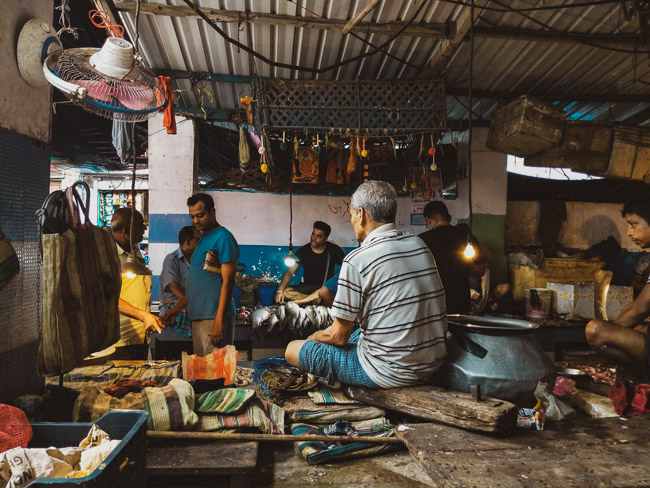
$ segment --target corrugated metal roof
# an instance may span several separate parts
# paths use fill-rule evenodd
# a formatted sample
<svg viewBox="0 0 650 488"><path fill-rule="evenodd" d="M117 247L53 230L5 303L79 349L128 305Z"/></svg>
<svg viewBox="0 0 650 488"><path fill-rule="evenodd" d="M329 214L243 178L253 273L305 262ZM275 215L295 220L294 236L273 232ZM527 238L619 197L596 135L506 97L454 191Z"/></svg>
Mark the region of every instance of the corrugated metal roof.
<svg viewBox="0 0 650 488"><path fill-rule="evenodd" d="M142 0L138 24L140 51L146 64L158 71L204 72L231 76L329 80L378 79L412 79L433 74L428 68L433 57L453 36L456 23L461 27L470 10L469 2L424 0L393 1L383 0L353 29L352 34L342 34L341 25L352 18L366 5L366 1L306 0L296 1L193 0L200 9L219 9L238 15L236 22L216 22L228 36L274 62L320 70L369 52L389 41L382 51L319 73L274 66L252 56L243 49L228 42L205 21L192 13L183 0ZM474 119L489 120L493 111L509 99L521 94L533 94L562 103L571 119L648 123L650 94L647 44L641 44L643 15L634 12L628 20L620 2L550 1L516 0L511 2L476 0L473 60ZM196 111L202 107L212 113L239 107L239 97L251 94L250 83L205 81L192 84L189 79L177 79L176 84L181 92L177 105ZM468 119L466 92L469 88L471 48L468 33L456 48L449 49L450 57L444 76L451 93L446 99L449 121ZM371 25L385 26L410 20L416 25L446 26L447 39L441 39L439 29L432 28L424 35L404 33L391 40L390 31L371 32ZM135 38L135 0L114 1L131 38ZM618 44L602 39L570 39L585 34L605 36L626 36ZM300 24L321 19L329 21L324 28ZM154 14L149 11L152 5L167 8ZM584 6L559 8L576 2ZM541 35L556 37L542 40ZM522 10L537 7L545 10Z"/></svg>

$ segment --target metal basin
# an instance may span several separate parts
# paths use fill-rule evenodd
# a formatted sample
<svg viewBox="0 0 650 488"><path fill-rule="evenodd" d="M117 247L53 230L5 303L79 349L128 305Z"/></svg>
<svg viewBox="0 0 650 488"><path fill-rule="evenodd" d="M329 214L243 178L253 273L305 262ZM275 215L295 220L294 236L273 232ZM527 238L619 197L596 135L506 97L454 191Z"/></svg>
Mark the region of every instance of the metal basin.
<svg viewBox="0 0 650 488"><path fill-rule="evenodd" d="M483 395L506 400L518 405L530 406L536 402L533 393L539 380L547 383L552 390L556 375L555 366L531 332L540 326L524 320L508 318L459 315L448 315L449 330L447 337L448 355L443 365L432 380L434 384L458 391L468 392L472 384L479 384Z"/></svg>

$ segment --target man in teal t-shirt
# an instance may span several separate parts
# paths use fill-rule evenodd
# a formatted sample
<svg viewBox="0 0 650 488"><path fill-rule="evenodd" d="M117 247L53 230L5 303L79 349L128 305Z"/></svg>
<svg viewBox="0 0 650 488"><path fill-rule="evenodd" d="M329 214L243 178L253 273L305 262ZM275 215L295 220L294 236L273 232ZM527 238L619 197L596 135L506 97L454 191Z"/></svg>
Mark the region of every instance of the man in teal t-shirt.
<svg viewBox="0 0 650 488"><path fill-rule="evenodd" d="M210 194L198 193L187 199L190 217L195 228L201 233L199 243L193 254L187 279L186 291L188 304L189 316L192 321L192 331L194 354L205 357L215 349L234 342L235 322L235 308L232 297L239 254L239 248L234 236L217 222L214 202Z"/></svg>

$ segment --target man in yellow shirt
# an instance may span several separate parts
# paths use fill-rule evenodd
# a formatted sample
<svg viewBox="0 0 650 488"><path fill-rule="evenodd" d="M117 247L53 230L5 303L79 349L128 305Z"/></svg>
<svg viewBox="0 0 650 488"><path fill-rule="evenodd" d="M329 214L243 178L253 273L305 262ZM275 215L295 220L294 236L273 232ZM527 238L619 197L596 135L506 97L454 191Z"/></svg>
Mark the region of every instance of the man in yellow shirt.
<svg viewBox="0 0 650 488"><path fill-rule="evenodd" d="M115 359L147 359L147 349L146 332L152 332L159 333L164 326L159 318L149 313L150 305L152 280L151 276L143 275L137 275L131 278L122 273L122 283L119 302L120 320L120 339L115 345L117 350L110 358ZM137 246L143 239L145 227L142 214L136 210L133 220L133 241L130 237L132 207L125 207L115 210L111 222L111 228L116 244L121 266L124 266L131 252L131 241L134 246L134 254L136 261L144 266L145 262Z"/></svg>

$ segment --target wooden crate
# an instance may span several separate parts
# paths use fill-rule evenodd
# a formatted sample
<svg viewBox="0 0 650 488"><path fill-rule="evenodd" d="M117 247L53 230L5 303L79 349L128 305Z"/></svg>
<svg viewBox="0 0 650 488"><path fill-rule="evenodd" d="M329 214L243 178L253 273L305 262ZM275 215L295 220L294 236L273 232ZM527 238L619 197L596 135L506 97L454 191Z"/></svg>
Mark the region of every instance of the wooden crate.
<svg viewBox="0 0 650 488"><path fill-rule="evenodd" d="M604 175L614 177L650 182L650 129L638 127L616 127L613 132L613 137L610 157L608 167Z"/></svg>
<svg viewBox="0 0 650 488"><path fill-rule="evenodd" d="M512 286L513 298L517 301L523 301L526 288L546 288L549 281L559 283L585 282L594 280L594 273L605 266L604 260L596 259L550 258L544 258L539 269L514 263L508 263L509 277L509 282Z"/></svg>
<svg viewBox="0 0 650 488"><path fill-rule="evenodd" d="M578 122L566 122L562 143L554 147L526 157L524 162L525 166L542 167L552 167L569 168L575 171L596 174L601 174L606 171L610 163L610 151L612 143L612 126Z"/></svg>
<svg viewBox="0 0 650 488"><path fill-rule="evenodd" d="M493 150L524 157L552 147L559 144L562 137L565 114L562 108L523 95L494 113L490 126L486 145Z"/></svg>

